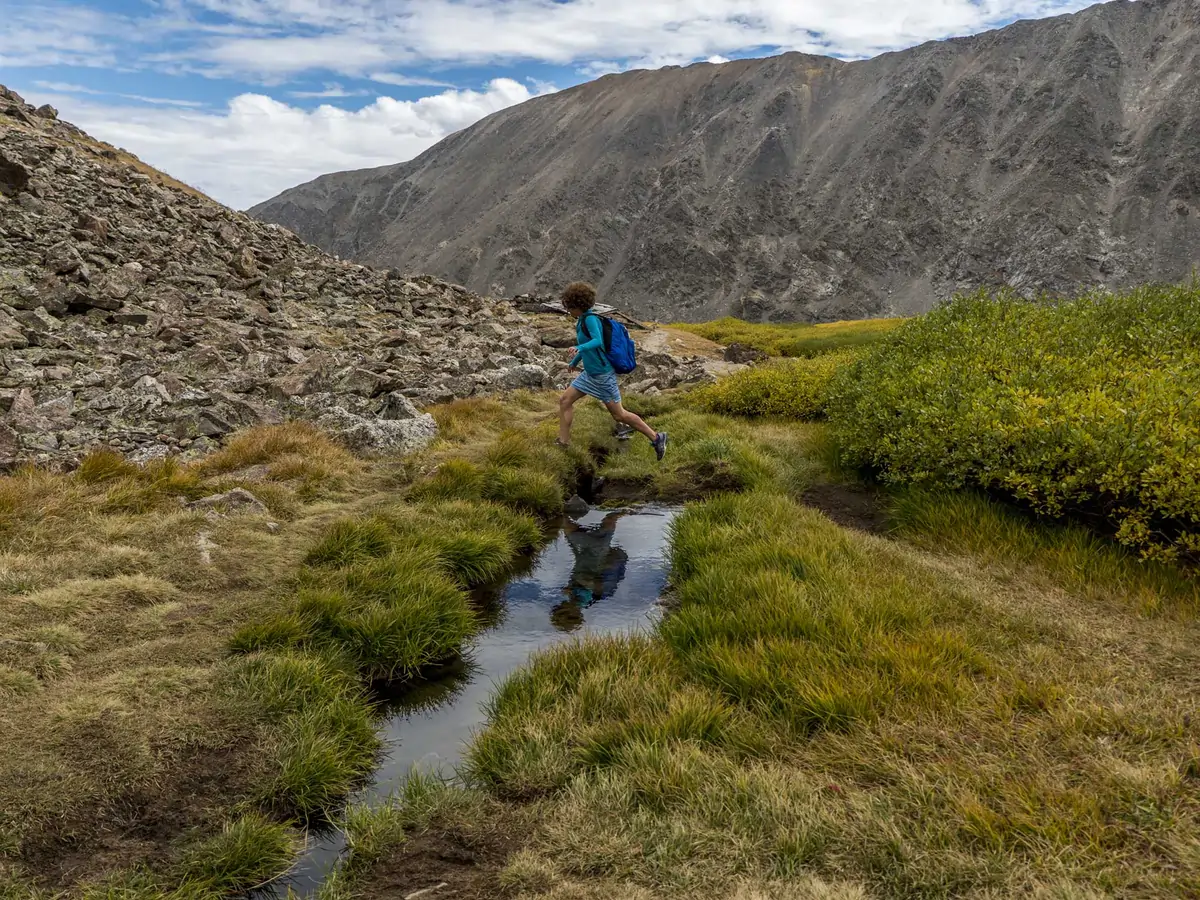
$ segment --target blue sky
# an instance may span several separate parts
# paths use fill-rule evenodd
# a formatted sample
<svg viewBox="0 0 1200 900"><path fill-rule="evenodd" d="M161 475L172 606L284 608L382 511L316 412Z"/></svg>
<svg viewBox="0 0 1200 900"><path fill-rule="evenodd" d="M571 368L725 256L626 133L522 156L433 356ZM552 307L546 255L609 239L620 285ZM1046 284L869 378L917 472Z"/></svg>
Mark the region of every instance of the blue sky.
<svg viewBox="0 0 1200 900"><path fill-rule="evenodd" d="M65 118L240 209L324 172L389 164L411 158L447 135L501 108L611 72L759 56L791 49L857 59L931 40L983 31L1012 21L1078 11L1093 0L3 0L5 24L0 32L0 81L35 103L53 103Z"/></svg>

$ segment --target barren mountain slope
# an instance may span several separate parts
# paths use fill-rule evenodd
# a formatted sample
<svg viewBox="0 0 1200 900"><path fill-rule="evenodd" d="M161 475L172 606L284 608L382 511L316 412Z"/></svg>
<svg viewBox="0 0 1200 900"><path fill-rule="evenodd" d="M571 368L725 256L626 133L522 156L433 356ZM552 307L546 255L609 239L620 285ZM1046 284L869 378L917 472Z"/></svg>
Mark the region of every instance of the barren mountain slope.
<svg viewBox="0 0 1200 900"><path fill-rule="evenodd" d="M826 319L919 312L958 288L1007 281L1029 290L1182 278L1200 261L1200 9L1194 0L1119 0L1070 16L1015 24L1002 30L850 63L799 54L611 76L495 114L403 165L323 176L253 208L252 215L285 225L329 251L370 263L402 266L458 280L477 290L511 294L554 287L574 276L595 279L610 300L659 318L705 319L731 312L751 318Z"/></svg>

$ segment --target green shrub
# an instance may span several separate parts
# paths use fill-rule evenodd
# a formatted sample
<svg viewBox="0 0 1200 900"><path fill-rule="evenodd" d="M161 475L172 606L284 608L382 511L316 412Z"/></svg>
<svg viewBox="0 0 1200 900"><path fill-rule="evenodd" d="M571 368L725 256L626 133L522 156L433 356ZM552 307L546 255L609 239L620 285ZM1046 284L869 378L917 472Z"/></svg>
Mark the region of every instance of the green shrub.
<svg viewBox="0 0 1200 900"><path fill-rule="evenodd" d="M749 346L776 357L805 358L849 348L860 348L879 342L905 320L896 318L857 320L817 324L778 324L752 323L733 318L725 318L711 322L696 324L677 324L670 327L690 332L724 345L737 343Z"/></svg>
<svg viewBox="0 0 1200 900"><path fill-rule="evenodd" d="M854 362L858 357L858 351L846 350L826 354L810 359L783 360L737 372L693 393L692 401L706 411L729 415L775 417L804 420L818 419L824 417L826 393L837 370Z"/></svg>
<svg viewBox="0 0 1200 900"><path fill-rule="evenodd" d="M1098 292L1067 301L1026 301L1008 293L963 296L900 329L890 342L839 374L830 389L829 414L848 461L875 470L884 481L956 488L973 485L1014 498L1051 518L1080 513L1114 531L1119 541L1149 557L1170 558L1200 550L1200 283L1182 287L1151 286L1122 295Z"/></svg>

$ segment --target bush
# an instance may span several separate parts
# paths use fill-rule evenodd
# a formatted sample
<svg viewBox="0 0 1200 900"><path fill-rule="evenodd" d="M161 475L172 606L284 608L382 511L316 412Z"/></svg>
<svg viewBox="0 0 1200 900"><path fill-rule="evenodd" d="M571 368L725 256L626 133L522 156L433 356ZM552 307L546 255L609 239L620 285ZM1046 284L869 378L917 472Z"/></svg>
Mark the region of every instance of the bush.
<svg viewBox="0 0 1200 900"><path fill-rule="evenodd" d="M724 345L739 343L758 349L772 356L781 357L805 358L848 348L861 348L880 341L905 320L899 319L872 319L816 324L777 324L751 323L730 317L706 323L672 325L677 329L684 330Z"/></svg>
<svg viewBox="0 0 1200 900"><path fill-rule="evenodd" d="M1182 287L1150 286L1120 296L1100 291L1069 301L1026 301L1008 293L963 296L902 328L887 344L839 374L830 390L829 415L848 461L875 470L884 481L956 488L973 485L1017 499L1046 516L1083 515L1108 526L1121 542L1159 559L1200 553L1200 408L1200 283Z"/></svg>
<svg viewBox="0 0 1200 900"><path fill-rule="evenodd" d="M706 411L730 415L774 417L807 420L822 418L825 413L826 393L835 373L840 369L856 361L859 355L858 351L844 350L812 358L779 361L741 371L698 390L692 396L693 402Z"/></svg>

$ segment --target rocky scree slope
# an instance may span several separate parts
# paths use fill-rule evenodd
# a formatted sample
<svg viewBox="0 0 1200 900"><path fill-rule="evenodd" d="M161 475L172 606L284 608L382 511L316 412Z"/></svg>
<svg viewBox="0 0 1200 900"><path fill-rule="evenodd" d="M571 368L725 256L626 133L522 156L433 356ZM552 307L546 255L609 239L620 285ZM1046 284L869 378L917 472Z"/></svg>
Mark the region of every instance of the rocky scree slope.
<svg viewBox="0 0 1200 900"><path fill-rule="evenodd" d="M62 121L49 106L35 110L13 92L0 87L0 468L9 469L21 461L70 462L100 443L144 459L173 452L201 453L234 429L297 417L312 417L362 451L407 451L431 438L435 425L413 406L517 388L545 388L562 381L563 350L545 346L538 328L510 305L428 277L411 277L333 259L279 226L263 224L189 191ZM704 377L700 364L654 353L642 360L641 387L653 390Z"/></svg>
<svg viewBox="0 0 1200 900"><path fill-rule="evenodd" d="M497 113L400 166L326 175L252 208L252 215L285 225L332 253L374 264L414 267L501 295L541 290L578 276L601 285L608 301L657 320L707 320L731 313L753 320L822 320L916 313L960 289L1007 282L1029 292L1185 278L1200 261L1200 4L1193 0L1119 0L1069 16L1017 23L1001 30L853 62L800 54L614 75Z"/></svg>

